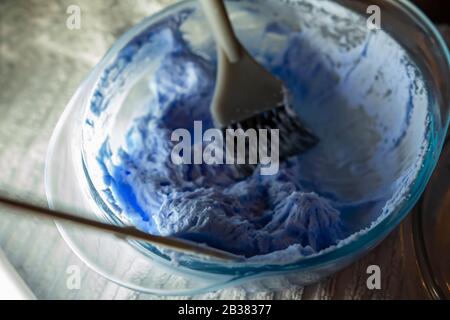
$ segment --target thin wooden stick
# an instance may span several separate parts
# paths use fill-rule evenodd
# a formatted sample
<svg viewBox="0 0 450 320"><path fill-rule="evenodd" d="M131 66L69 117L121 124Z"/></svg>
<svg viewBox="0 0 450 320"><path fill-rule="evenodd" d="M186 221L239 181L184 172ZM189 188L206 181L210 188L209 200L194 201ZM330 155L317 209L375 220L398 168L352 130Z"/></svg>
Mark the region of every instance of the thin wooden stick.
<svg viewBox="0 0 450 320"><path fill-rule="evenodd" d="M143 241L180 252L188 252L200 255L207 256L229 261L237 261L242 260L242 257L223 251L189 241L172 237L167 237L152 235L141 231L133 227L122 227L113 225L78 216L67 212L45 208L28 203L20 202L6 197L0 196L0 204L14 209L18 209L18 212L38 216L38 217L72 223L81 226L99 230L113 234L120 238L130 238Z"/></svg>

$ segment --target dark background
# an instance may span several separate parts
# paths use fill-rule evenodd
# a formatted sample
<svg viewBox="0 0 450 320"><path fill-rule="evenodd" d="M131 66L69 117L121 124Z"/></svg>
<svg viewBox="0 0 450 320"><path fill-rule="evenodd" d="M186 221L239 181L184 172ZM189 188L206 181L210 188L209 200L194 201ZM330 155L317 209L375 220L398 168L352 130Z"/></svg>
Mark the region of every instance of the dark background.
<svg viewBox="0 0 450 320"><path fill-rule="evenodd" d="M450 24L450 0L413 0L413 2L421 8L434 22L439 23L443 23Z"/></svg>

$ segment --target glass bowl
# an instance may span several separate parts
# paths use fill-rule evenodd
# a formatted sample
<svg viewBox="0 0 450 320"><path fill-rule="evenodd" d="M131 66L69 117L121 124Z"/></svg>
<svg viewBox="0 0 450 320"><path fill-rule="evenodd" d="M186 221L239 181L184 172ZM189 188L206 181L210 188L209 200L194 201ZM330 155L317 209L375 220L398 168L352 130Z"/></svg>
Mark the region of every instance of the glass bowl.
<svg viewBox="0 0 450 320"><path fill-rule="evenodd" d="M331 22L338 32L336 42L330 42L331 47L345 48L349 41L356 41L355 48L367 50L359 40L369 37L371 32L365 25L367 7L377 4L381 9L383 30L403 48L423 76L428 102L421 111L430 122L423 133L427 141L419 164L413 159L398 170L408 170L418 167L412 181L399 181L409 185L400 192L394 191L386 201L390 203L390 211L383 213L380 207L368 208L367 213L359 212L364 217L353 235L320 253L286 263L232 263L203 259L189 255L176 255L175 262L173 253L142 242L128 241L62 224L58 226L64 238L73 250L92 268L109 279L131 289L153 294L178 295L195 294L232 285L243 285L247 289L259 290L261 286L272 289L284 288L288 285L305 285L316 281L341 269L365 254L387 236L401 221L417 202L429 179L441 152L449 122L450 93L449 52L442 38L431 22L417 8L407 1L333 1L356 13L349 16L339 17L339 9L332 15L323 10L322 6L328 6L330 1L245 1L229 1L228 5L238 36L247 34L244 44L251 51L262 46L259 36L248 36L260 29L261 16L267 21L280 19L293 28L322 28ZM179 24L191 45L212 60L215 55L213 41L195 1L184 1L142 21L119 39L83 83L69 104L54 133L49 151L46 169L46 190L50 206L56 208L69 208L89 217L122 225L128 223L121 216L122 209L109 188L110 182L105 177L103 165L98 156L99 150L113 157L122 144L130 123L144 112L142 100L148 93L143 78L157 67L161 55L171 50L171 44L164 39L150 36L172 24ZM353 39L339 39L339 32L346 34ZM394 183L399 177L395 171L389 183ZM301 115L314 124L314 119L308 118L308 111ZM316 19L318 12L330 19ZM382 189L387 185L381 183L373 188ZM300 16L291 13L302 12ZM270 52L270 46L263 49ZM105 140L111 144L105 147Z"/></svg>

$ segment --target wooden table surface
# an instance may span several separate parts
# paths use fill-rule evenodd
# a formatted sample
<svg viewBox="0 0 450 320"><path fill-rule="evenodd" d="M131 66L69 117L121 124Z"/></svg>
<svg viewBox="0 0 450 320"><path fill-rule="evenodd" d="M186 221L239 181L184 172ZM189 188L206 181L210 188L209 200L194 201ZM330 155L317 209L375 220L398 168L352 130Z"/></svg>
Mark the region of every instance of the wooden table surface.
<svg viewBox="0 0 450 320"><path fill-rule="evenodd" d="M155 12L175 1L171 0L105 0L101 1L81 0L74 1L56 0L49 1L31 0L1 0L0 8L0 190L46 205L44 189L44 166L47 147L53 129L65 106L83 79L119 35L145 16ZM67 246L52 223L43 222L33 218L21 218L4 209L0 209L0 246L37 297L43 299L151 299L164 297L139 294L114 284L87 268ZM404 222L382 244L361 260L335 275L317 284L303 288L295 288L277 292L248 293L238 288L232 288L192 298L242 299L357 299L426 298L427 294L423 286L415 261L411 241L411 217ZM66 28L66 8L72 4L78 4L82 11L82 30L70 30ZM379 265L382 272L382 290L368 290L366 268L373 264ZM80 290L69 290L66 285L68 265L78 265L82 271L82 283Z"/></svg>

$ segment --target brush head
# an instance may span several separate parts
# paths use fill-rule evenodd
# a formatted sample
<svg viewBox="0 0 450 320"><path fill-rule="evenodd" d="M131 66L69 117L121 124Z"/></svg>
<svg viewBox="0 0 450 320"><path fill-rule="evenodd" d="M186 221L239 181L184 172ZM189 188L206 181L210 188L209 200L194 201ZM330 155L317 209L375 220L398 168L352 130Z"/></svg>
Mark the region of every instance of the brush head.
<svg viewBox="0 0 450 320"><path fill-rule="evenodd" d="M304 125L298 115L286 104L284 103L272 109L264 111L249 118L233 123L222 129L225 139L226 139L228 129L235 131L239 129L243 130L241 134L253 128L258 136L258 142L261 137L259 129L267 129L267 144L252 145L247 139L245 146L246 154L245 161L235 162L240 165L241 171L250 173L254 170L255 166L250 160L252 156L258 159L259 153L261 147L267 146L268 150L263 150L269 155L277 157L280 162L290 157L304 153L315 147L320 141L318 137L309 129ZM278 141L272 141L273 129L278 130ZM276 144L276 150L272 149L273 145L272 142ZM235 144L233 151L236 153L237 146ZM274 155L273 153L279 153Z"/></svg>
<svg viewBox="0 0 450 320"><path fill-rule="evenodd" d="M272 158L281 161L292 156L306 152L315 146L320 141L302 122L298 115L290 108L289 99L289 94L282 81L268 71L253 58L244 48L240 46L240 59L232 64L223 50L219 49L219 66L215 90L211 108L211 112L215 123L218 128L223 128L224 136L227 140L227 129L241 129L245 132L251 129L256 131L259 141L260 129L267 129L268 150ZM244 163L256 167L249 158L254 159L260 155L260 143L246 143L246 149L245 162L236 150L226 150L234 152L236 162L239 166ZM242 139L241 135L248 135L241 132L234 135ZM276 134L272 130L277 130L277 136L271 137ZM276 144L271 144L273 139Z"/></svg>

